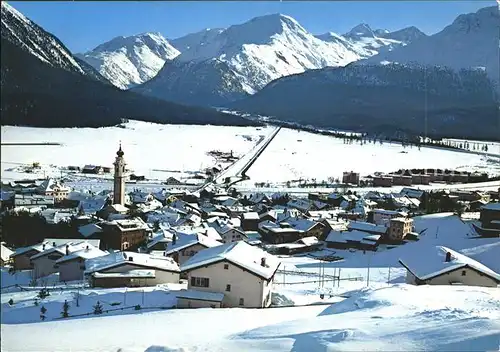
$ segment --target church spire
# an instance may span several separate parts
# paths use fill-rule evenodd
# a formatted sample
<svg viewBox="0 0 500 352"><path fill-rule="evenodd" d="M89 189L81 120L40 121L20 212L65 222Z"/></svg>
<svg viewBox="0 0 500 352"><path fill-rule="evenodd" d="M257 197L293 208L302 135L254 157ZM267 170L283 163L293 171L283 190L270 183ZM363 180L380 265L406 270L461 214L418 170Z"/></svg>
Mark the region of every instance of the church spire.
<svg viewBox="0 0 500 352"><path fill-rule="evenodd" d="M121 143L121 142L120 140L119 149L116 154L117 154L118 157L123 157L124 153L122 150Z"/></svg>

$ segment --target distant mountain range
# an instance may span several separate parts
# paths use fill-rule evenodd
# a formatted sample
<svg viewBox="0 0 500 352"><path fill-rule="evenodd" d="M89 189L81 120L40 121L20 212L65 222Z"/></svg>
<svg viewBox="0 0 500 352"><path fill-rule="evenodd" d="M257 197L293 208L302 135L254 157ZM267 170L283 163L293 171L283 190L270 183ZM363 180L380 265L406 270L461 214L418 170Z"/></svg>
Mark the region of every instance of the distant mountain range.
<svg viewBox="0 0 500 352"><path fill-rule="evenodd" d="M338 67L408 43L389 38L391 33L384 33L380 38L367 26L362 27L365 31L361 33L358 27L344 36L337 36L332 33L316 36L310 33L295 20L288 16L277 14L255 18L245 23L224 29L210 30L191 35L172 41L182 53L173 60L178 64L166 64L155 78L133 89L134 91L164 99L168 99L188 104L223 105L229 101L243 98L258 91L271 81L292 74L301 73L307 70L328 67ZM408 40L414 39L409 33Z"/></svg>
<svg viewBox="0 0 500 352"><path fill-rule="evenodd" d="M119 124L124 118L166 123L233 125L249 125L248 121L237 116L220 113L211 109L184 106L126 91L120 90L112 85L92 67L73 56L67 48L55 37L25 17L5 2L1 2L1 41L0 84L2 125L27 125L45 127L67 127L86 126L95 127Z"/></svg>
<svg viewBox="0 0 500 352"><path fill-rule="evenodd" d="M169 108L159 108L164 101L210 107L227 107L248 112L271 115L285 120L324 126L373 130L396 129L418 132L425 108L422 85L429 84L427 93L429 128L436 133L445 133L487 135L492 129L480 129L477 118L483 123L498 123L497 110L493 113L492 106L498 104L499 48L498 44L500 19L497 7L484 8L474 13L462 15L439 33L428 36L414 26L391 32L384 29L373 29L364 23L341 35L331 32L318 35L311 34L293 18L280 14L262 16L227 28L208 29L169 41L159 33L145 33L134 36L115 38L86 53L73 55L54 37L6 4L2 2L2 40L38 59L37 69L45 71L48 66L76 77L113 91L113 95L120 94L120 105L126 105L121 99L131 99L137 107L119 110L112 99L104 99L93 105L103 109L93 123L98 124L106 109L122 116L130 112L136 116L143 114L157 120L182 120L181 115L199 122L201 111L206 112L207 119L223 123L237 117L217 114L213 110L194 110L169 103ZM2 86L12 90L21 84L34 85L32 76L17 71L7 75L11 81L7 84L2 76ZM40 93L62 93L64 85L51 83L44 87L37 82ZM182 109L182 114L171 114L168 109ZM75 96L70 99L64 91L65 98L77 105ZM2 72L9 72L9 68L2 61ZM64 84L72 84L70 77L65 75ZM96 98L97 93L84 92ZM16 81L17 74L25 79ZM233 121L238 125L246 120Z"/></svg>

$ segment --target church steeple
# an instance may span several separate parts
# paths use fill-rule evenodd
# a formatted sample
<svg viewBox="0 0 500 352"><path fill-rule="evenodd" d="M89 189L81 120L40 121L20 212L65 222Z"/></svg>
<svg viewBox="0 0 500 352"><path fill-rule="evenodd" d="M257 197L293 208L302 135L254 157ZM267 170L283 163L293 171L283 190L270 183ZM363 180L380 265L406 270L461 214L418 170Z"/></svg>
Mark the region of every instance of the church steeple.
<svg viewBox="0 0 500 352"><path fill-rule="evenodd" d="M116 153L117 157L115 158L114 167L114 181L113 204L120 204L124 205L125 199L125 167L126 163L123 157L124 153L122 149L121 142L120 143L119 148Z"/></svg>

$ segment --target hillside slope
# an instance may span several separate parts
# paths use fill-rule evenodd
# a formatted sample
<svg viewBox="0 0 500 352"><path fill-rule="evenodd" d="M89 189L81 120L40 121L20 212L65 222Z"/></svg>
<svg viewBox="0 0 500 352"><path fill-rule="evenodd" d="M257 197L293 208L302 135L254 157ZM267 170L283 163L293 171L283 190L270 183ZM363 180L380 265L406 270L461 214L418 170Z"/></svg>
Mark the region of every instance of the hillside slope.
<svg viewBox="0 0 500 352"><path fill-rule="evenodd" d="M324 127L343 128L359 131L382 133L401 131L420 134L426 132L425 118L427 114L427 132L433 135L464 136L499 139L498 104L493 85L482 70L464 70L457 72L446 68L418 66L410 67L392 64L388 65L358 65L352 64L342 68L327 68L282 78L272 82L257 94L228 105L232 109L276 117L283 120Z"/></svg>

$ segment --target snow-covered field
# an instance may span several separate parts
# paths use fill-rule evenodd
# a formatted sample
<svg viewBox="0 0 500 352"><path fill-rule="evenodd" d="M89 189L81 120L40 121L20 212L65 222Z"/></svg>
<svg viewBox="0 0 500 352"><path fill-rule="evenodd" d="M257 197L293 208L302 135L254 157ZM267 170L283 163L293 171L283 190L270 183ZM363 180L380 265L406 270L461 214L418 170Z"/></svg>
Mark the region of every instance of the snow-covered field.
<svg viewBox="0 0 500 352"><path fill-rule="evenodd" d="M120 140L123 146L128 167L146 177L164 180L170 176L179 177L179 172L197 171L215 164L214 158L206 154L209 150L233 151L235 155L241 155L251 150L262 136L268 136L274 128L165 125L132 121L124 127L44 129L40 128L1 126L1 143L40 142L57 142L63 146L1 146L2 180L25 178L31 175L7 170L25 164L39 162L44 166L52 164L61 167L72 165L81 166L88 164L111 166ZM254 182L283 182L300 178L307 179L326 180L330 177L341 177L343 171L352 170L367 175L377 171L395 171L401 168L452 168L460 170L484 171L500 174L500 158L486 157L476 154L431 148L404 148L396 144L344 144L341 139L283 128L247 173L251 178L240 186L254 186ZM46 176L51 172L60 176L59 168L45 169ZM167 170L178 172L155 171L153 170Z"/></svg>
<svg viewBox="0 0 500 352"><path fill-rule="evenodd" d="M35 292L3 292L1 297L2 307L2 351L66 351L73 350L98 351L294 351L298 352L323 351L399 351L497 351L500 346L500 289L494 288L455 286L412 286L403 283L406 272L398 263L399 258L409 255L417 255L424 259L428 250L437 245L443 245L465 254L499 272L498 254L500 250L500 239L475 239L470 224L449 213L415 217L416 231L423 232L419 241L389 250L371 253L340 251L334 253L346 258L342 261L322 264L309 256L283 257L282 269L297 272L293 274L276 274L275 290L285 304L292 302L299 305L316 303L308 306L261 309L160 309L174 304L172 291L180 289L182 285L129 290L119 289L85 289L80 291L79 306L76 306L75 290L54 291L45 301L47 320L41 323L38 316L41 304L34 306ZM99 299L105 310L138 304L145 308L138 311L131 309L113 311L99 316L91 315L58 320L64 299L70 303L70 314L88 313ZM28 278L10 276L2 271L2 285L22 282ZM340 274L341 278L361 278L357 281L343 280L336 286L326 276ZM320 282L319 269L324 266L325 279L322 286ZM15 306L10 307L7 303L12 297ZM326 296L321 300L320 293Z"/></svg>
<svg viewBox="0 0 500 352"><path fill-rule="evenodd" d="M94 128L54 128L56 129L6 126L1 127L1 143L42 143L49 142L62 144L62 146L1 146L2 180L25 178L30 175L6 171L5 169L35 162L45 165L55 165L60 167L75 166L83 167L86 163L111 167L121 141L128 167L138 174L142 174L149 178L166 179L171 176L179 178L179 173L153 170L163 170L183 172L196 171L215 165L215 159L206 153L212 150L231 151L237 156L247 152L260 140L260 136L269 134L273 128L235 127L168 125L131 121L125 124L126 128L116 127ZM58 175L58 170L53 170Z"/></svg>
<svg viewBox="0 0 500 352"><path fill-rule="evenodd" d="M377 171L385 172L396 171L401 168L450 168L458 170L483 171L500 174L500 149L498 152L499 158L491 157L487 158L481 155L434 148L423 148L419 151L417 147L404 148L399 144L369 144L361 145L356 143L350 144L344 144L343 140L296 130L283 129L273 141L251 168L247 174L251 178L250 182L278 182L302 178L307 179L325 180L329 177L341 177L343 171L351 171L359 172L363 175L367 175Z"/></svg>

